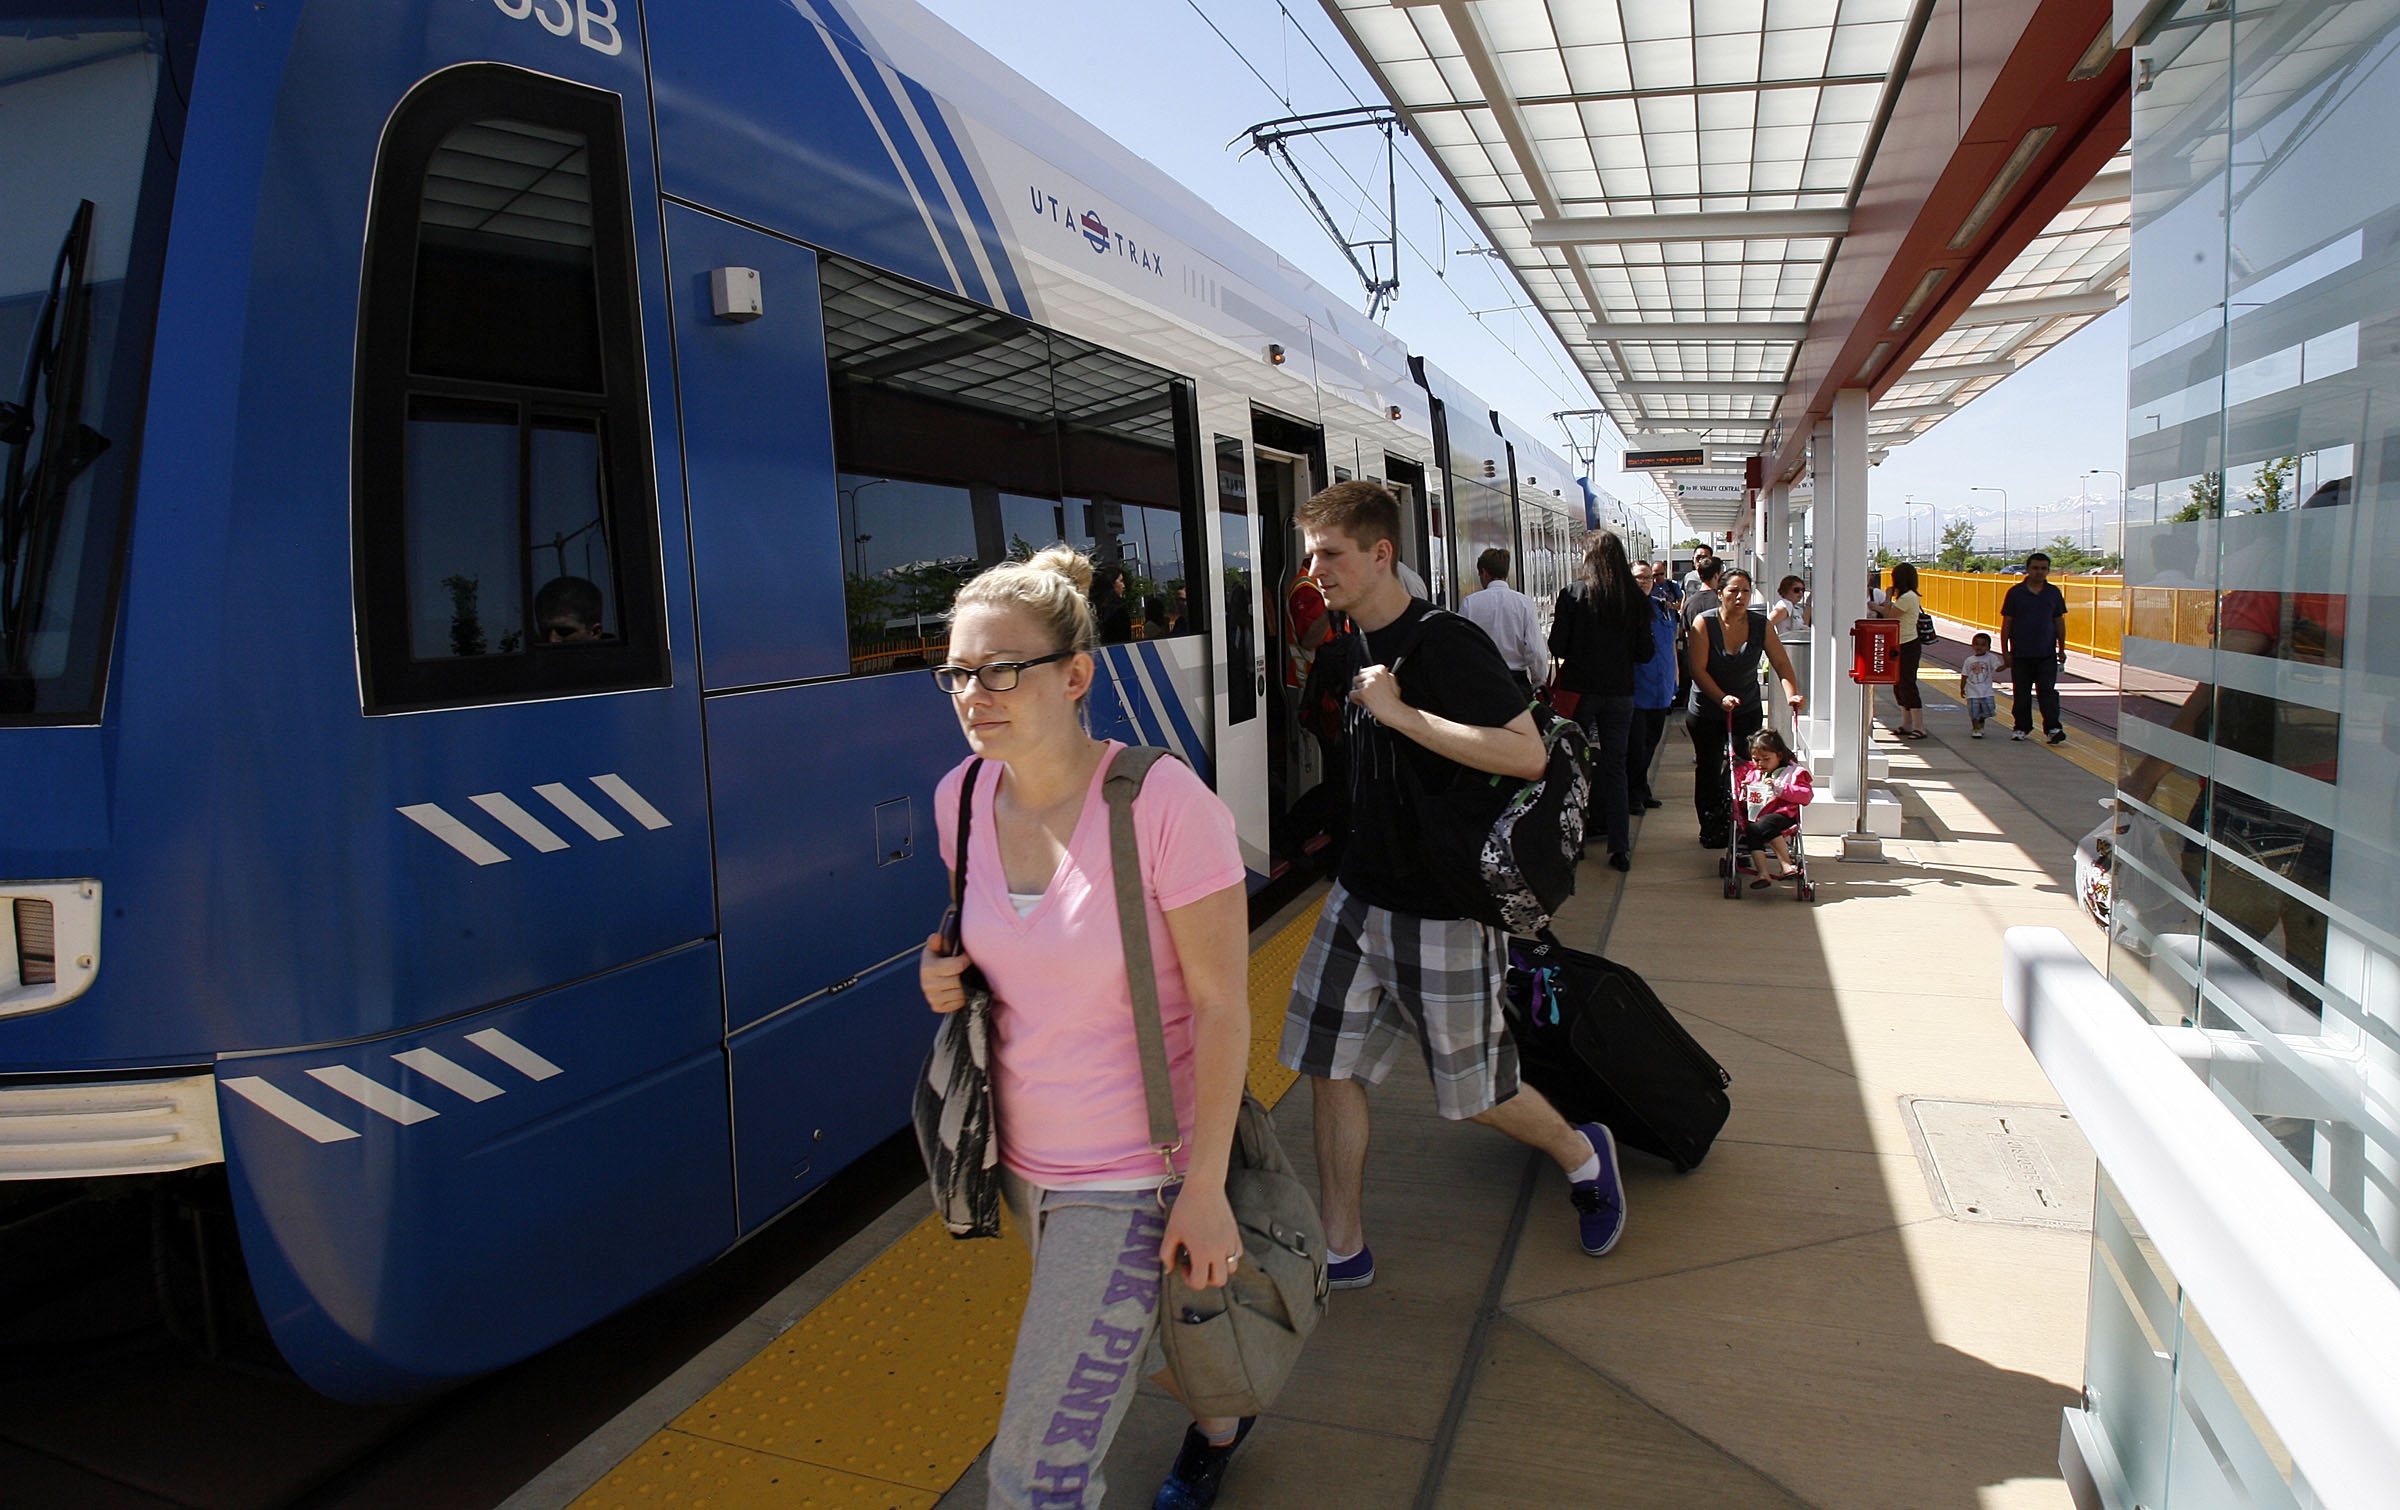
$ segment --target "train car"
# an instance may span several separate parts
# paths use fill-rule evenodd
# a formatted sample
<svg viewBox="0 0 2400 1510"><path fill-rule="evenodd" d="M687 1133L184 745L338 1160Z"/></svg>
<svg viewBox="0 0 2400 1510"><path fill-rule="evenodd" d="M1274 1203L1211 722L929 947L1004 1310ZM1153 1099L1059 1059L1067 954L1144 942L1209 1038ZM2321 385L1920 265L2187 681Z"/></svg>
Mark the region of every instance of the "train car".
<svg viewBox="0 0 2400 1510"><path fill-rule="evenodd" d="M221 1192L259 1311L285 1361L319 1391L356 1402L412 1397L525 1356L727 1251L899 1127L929 1030L910 966L944 893L929 793L963 749L948 702L929 683L955 585L992 562L1065 538L1101 563L1104 731L1176 749L1234 805L1255 886L1304 861L1310 760L1292 714L1281 607L1296 569L1295 503L1340 476L1381 476L1410 499L1405 557L1452 602L1481 544L1524 545L1526 484L1492 411L1221 216L905 0L304 0L11 0L0 12L0 351L29 354L8 409L0 693L0 1230L38 1249L76 1208L177 1180ZM1550 543L1565 464L1543 457L1536 538Z"/></svg>

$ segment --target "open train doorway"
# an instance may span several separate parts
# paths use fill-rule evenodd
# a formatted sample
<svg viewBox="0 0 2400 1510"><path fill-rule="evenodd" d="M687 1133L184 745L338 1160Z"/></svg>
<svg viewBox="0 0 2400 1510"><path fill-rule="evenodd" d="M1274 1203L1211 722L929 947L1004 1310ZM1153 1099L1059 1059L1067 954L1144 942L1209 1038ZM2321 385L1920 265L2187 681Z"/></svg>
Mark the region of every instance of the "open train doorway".
<svg viewBox="0 0 2400 1510"><path fill-rule="evenodd" d="M1438 596L1442 580L1442 563L1436 559L1437 531L1432 527L1425 487L1425 470L1420 464L1386 452L1384 477L1399 502L1402 525L1401 558L1415 568Z"/></svg>
<svg viewBox="0 0 2400 1510"><path fill-rule="evenodd" d="M1271 594L1262 616L1267 642L1267 745L1269 876L1280 879L1296 868L1312 872L1331 839L1326 749L1300 718L1301 699L1323 615L1306 576L1306 560L1295 512L1326 475L1321 430L1262 410L1253 414L1253 486L1261 584Z"/></svg>

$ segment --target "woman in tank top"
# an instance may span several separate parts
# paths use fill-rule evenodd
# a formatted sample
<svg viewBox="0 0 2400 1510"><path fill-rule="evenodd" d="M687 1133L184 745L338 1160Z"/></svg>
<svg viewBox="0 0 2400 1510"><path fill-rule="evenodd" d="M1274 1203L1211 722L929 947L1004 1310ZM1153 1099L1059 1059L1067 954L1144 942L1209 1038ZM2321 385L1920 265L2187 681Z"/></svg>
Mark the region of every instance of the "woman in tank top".
<svg viewBox="0 0 2400 1510"><path fill-rule="evenodd" d="M1727 571L1719 583L1720 604L1695 620L1688 650L1692 687L1687 714L1687 729L1695 750L1694 802L1703 844L1724 847L1731 817L1727 765L1727 724L1730 716L1735 743L1742 749L1765 721L1759 693L1761 660L1771 666L1795 715L1806 706L1784 646L1769 630L1767 615L1752 608L1753 580L1747 571L1737 568Z"/></svg>

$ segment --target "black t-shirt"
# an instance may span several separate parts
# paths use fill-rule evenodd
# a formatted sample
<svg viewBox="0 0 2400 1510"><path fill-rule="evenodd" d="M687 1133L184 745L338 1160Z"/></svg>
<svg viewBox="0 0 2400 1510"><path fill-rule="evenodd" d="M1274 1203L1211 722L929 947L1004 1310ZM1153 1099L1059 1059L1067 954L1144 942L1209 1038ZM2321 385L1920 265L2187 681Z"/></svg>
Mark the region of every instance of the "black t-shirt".
<svg viewBox="0 0 2400 1510"><path fill-rule="evenodd" d="M2001 607L2001 615L2008 619L2013 654L2034 657L2057 655L2062 621L2069 610L2062 593L2055 583L2045 583L2038 593L2027 583L2021 581L2007 589ZM1915 626L1904 626L1903 640L1913 633Z"/></svg>
<svg viewBox="0 0 2400 1510"><path fill-rule="evenodd" d="M1351 828L1338 875L1345 889L1373 905L1425 918L1454 918L1466 915L1421 866L1416 821L1408 809L1410 786L1397 763L1407 761L1420 792L1447 792L1468 784L1491 784L1492 777L1456 763L1383 726L1355 703L1345 703L1351 792ZM1345 642L1351 673L1381 663L1396 674L1403 700L1412 707L1463 724L1502 728L1526 710L1526 695L1488 635L1471 621L1414 599L1399 619L1371 634L1355 632ZM1494 790L1494 813L1518 783L1502 777Z"/></svg>

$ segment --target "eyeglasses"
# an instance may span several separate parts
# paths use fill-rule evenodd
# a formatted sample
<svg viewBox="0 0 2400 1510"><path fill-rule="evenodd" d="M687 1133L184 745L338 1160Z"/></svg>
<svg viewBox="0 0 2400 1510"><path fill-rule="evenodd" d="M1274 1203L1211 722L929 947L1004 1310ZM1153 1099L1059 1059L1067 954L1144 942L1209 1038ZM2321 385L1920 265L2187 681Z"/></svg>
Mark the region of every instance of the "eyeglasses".
<svg viewBox="0 0 2400 1510"><path fill-rule="evenodd" d="M974 667L946 664L929 668L932 678L944 693L955 696L965 693L971 682L980 682L987 691L1004 693L1019 686L1022 670L1067 659L1077 652L1069 649L1025 661L997 661Z"/></svg>

